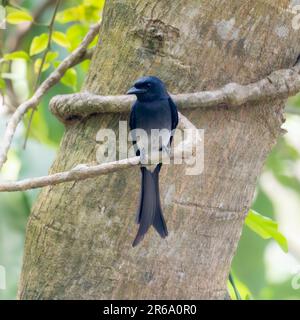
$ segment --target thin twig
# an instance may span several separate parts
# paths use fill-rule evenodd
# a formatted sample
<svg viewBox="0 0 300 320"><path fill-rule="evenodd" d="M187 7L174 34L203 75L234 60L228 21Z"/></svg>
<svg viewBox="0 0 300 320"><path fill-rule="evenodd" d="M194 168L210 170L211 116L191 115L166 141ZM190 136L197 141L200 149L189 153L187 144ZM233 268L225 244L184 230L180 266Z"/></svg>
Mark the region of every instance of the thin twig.
<svg viewBox="0 0 300 320"><path fill-rule="evenodd" d="M57 14L58 9L60 5L61 0L57 0L52 17L48 27L49 28L49 32L47 44L46 48L44 52L40 66L38 72L35 85L34 87L34 91L35 91L39 84L42 71L44 64L45 63L47 54L51 46L52 37L53 33L55 18Z"/></svg>
<svg viewBox="0 0 300 320"><path fill-rule="evenodd" d="M31 29L33 25L37 25L39 24L35 21L38 21L40 17L45 11L48 8L54 4L56 0L47 0L41 4L33 14L33 20L25 24L21 24L21 28L17 28L15 37L9 37L8 42L8 47L10 48L10 52L13 52L19 49L22 42L24 38ZM16 107L19 105L18 100L18 99L12 85L12 81L10 79L6 79L6 94L9 98L9 104L10 104L9 108L11 112L15 111Z"/></svg>
<svg viewBox="0 0 300 320"><path fill-rule="evenodd" d="M46 48L43 54L42 60L38 71L34 88L35 92L40 82L40 79L47 55L51 46L54 25L56 14L57 16L58 9L60 5L61 0L57 0L56 3L52 17L48 27L49 29L48 39ZM35 107L33 108L32 108L27 126L24 142L23 147L23 149L26 149L26 146L30 131L30 130L35 110L36 112L36 107Z"/></svg>
<svg viewBox="0 0 300 320"><path fill-rule="evenodd" d="M140 164L140 157L138 156L111 162L96 165L90 164L81 164L68 171L56 173L40 177L27 179L14 182L6 182L0 183L0 192L24 191L30 189L38 188L73 181L78 181L103 175L132 167ZM194 155L196 151L196 146L198 142L192 131L188 131L184 141L175 148L170 158L172 159L183 156L187 158ZM178 129L188 129L196 130L195 126L183 115L179 113L179 120ZM165 155L161 159L165 159L169 156Z"/></svg>
<svg viewBox="0 0 300 320"><path fill-rule="evenodd" d="M50 185L54 185L66 182L73 181L77 181L95 177L131 167L132 166L139 164L140 158L135 156L134 158L130 158L113 162L96 165L92 165L84 164L79 165L69 171L61 172L45 176L35 178L27 179L15 182L5 182L0 184L0 192L25 191L25 190L43 187Z"/></svg>
<svg viewBox="0 0 300 320"><path fill-rule="evenodd" d="M9 120L7 126L4 136L1 149L0 156L0 170L7 159L7 154L11 145L16 129L18 125L21 121L25 113L30 109L36 107L39 103L41 99L47 91L57 83L58 83L68 69L73 65L77 63L81 62L86 53L88 46L97 34L98 34L100 26L100 22L92 26L80 45L70 55L64 59L61 63L38 88L30 99L24 102L18 107Z"/></svg>
<svg viewBox="0 0 300 320"><path fill-rule="evenodd" d="M229 281L233 289L237 300L242 300L242 298L235 284L235 282L231 272L229 274Z"/></svg>

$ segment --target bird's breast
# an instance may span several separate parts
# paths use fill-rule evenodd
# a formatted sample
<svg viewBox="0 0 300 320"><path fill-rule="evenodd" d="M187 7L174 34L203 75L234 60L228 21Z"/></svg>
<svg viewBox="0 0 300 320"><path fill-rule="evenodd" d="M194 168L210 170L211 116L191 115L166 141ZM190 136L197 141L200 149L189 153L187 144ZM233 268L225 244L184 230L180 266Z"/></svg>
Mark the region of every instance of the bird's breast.
<svg viewBox="0 0 300 320"><path fill-rule="evenodd" d="M154 129L166 129L171 130L171 112L168 101L161 100L153 102L141 103L137 106L136 111L136 127L144 130L148 132L149 130Z"/></svg>

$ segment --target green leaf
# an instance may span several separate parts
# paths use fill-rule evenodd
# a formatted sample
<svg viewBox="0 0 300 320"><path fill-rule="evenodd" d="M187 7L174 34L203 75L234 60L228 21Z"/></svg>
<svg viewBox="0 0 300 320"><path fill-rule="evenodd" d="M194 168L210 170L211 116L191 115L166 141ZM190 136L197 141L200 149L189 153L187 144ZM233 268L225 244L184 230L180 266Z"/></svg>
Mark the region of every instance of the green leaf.
<svg viewBox="0 0 300 320"><path fill-rule="evenodd" d="M52 52L47 52L44 64L43 65L42 72L46 71L50 66L50 62L51 62L57 58L58 56L58 52L54 52L50 51ZM41 66L42 60L43 59L39 58L35 61L34 65L34 69L35 73L38 73Z"/></svg>
<svg viewBox="0 0 300 320"><path fill-rule="evenodd" d="M52 37L54 42L61 46L66 48L70 48L71 46L71 45L67 37L64 33L58 31L54 31Z"/></svg>
<svg viewBox="0 0 300 320"><path fill-rule="evenodd" d="M253 210L250 210L247 217L246 218L245 222L248 227L253 231L255 232L264 239L268 239L272 238L277 242L284 252L288 252L288 244L286 239L283 234L278 231L278 223L260 214Z"/></svg>
<svg viewBox="0 0 300 320"><path fill-rule="evenodd" d="M252 299L252 295L249 289L246 285L246 284L240 281L233 272L231 269L231 276L235 277L234 278L234 283L238 292L240 295L242 300L248 300ZM236 300L237 298L236 294L232 285L232 282L231 284L228 278L227 285L228 292L232 300Z"/></svg>
<svg viewBox="0 0 300 320"><path fill-rule="evenodd" d="M16 51L11 53L5 54L4 54L3 58L6 60L12 60L19 59L23 59L28 61L30 58L28 54L26 53L28 52L22 51Z"/></svg>
<svg viewBox="0 0 300 320"><path fill-rule="evenodd" d="M100 17L100 13L103 8L104 4L104 0L101 0L97 1L87 1L89 2L84 1L84 3L80 5L73 7L69 8L59 12L56 17L56 20L61 23L67 23L71 22L78 21L89 23L99 21Z"/></svg>
<svg viewBox="0 0 300 320"><path fill-rule="evenodd" d="M88 48L92 48L93 47L98 43L99 37L97 34L92 41L88 46Z"/></svg>
<svg viewBox="0 0 300 320"><path fill-rule="evenodd" d="M73 50L78 47L84 37L88 31L88 27L82 24L74 24L68 28L66 32L66 35L70 44L71 44L71 50Z"/></svg>
<svg viewBox="0 0 300 320"><path fill-rule="evenodd" d="M77 74L75 69L73 68L69 68L71 69L68 69L63 77L62 76L61 82L65 85L70 87L74 90L76 90L77 82Z"/></svg>
<svg viewBox="0 0 300 320"><path fill-rule="evenodd" d="M85 13L85 9L83 5L79 5L79 6L69 8L58 13L56 17L56 20L62 24L74 21L80 21L84 19Z"/></svg>
<svg viewBox="0 0 300 320"><path fill-rule="evenodd" d="M105 2L105 0L85 0L84 3L85 6L93 6L98 8L99 9L103 9Z"/></svg>
<svg viewBox="0 0 300 320"><path fill-rule="evenodd" d="M35 37L34 38L31 44L30 49L30 56L36 55L37 54L45 50L47 47L49 36L47 33L44 33L40 35Z"/></svg>
<svg viewBox="0 0 300 320"><path fill-rule="evenodd" d="M28 12L24 11L17 11L15 12L9 13L6 18L6 21L11 24L18 24L24 22L33 21L33 19L31 15Z"/></svg>
<svg viewBox="0 0 300 320"><path fill-rule="evenodd" d="M47 62L51 62L57 58L59 54L57 53L59 52L53 51L49 51L46 56L46 57L45 61Z"/></svg>
<svg viewBox="0 0 300 320"><path fill-rule="evenodd" d="M1 78L0 79L0 89L4 89L6 85L4 80Z"/></svg>
<svg viewBox="0 0 300 320"><path fill-rule="evenodd" d="M37 73L39 72L41 66L42 60L43 59L39 58L35 61L34 66L34 72ZM50 63L45 62L43 65L41 72L43 72L47 70L50 66Z"/></svg>

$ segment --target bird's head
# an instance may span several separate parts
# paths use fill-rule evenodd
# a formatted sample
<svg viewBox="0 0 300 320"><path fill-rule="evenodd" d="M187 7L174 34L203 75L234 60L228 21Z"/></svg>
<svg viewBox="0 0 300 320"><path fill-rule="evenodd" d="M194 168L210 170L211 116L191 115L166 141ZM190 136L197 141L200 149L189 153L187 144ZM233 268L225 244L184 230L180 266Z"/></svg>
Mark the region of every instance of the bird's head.
<svg viewBox="0 0 300 320"><path fill-rule="evenodd" d="M134 94L136 95L138 100L141 101L152 101L160 99L168 98L168 94L164 84L159 78L151 76L147 76L145 77L139 78L134 84L134 86L130 88L127 92L127 94Z"/></svg>

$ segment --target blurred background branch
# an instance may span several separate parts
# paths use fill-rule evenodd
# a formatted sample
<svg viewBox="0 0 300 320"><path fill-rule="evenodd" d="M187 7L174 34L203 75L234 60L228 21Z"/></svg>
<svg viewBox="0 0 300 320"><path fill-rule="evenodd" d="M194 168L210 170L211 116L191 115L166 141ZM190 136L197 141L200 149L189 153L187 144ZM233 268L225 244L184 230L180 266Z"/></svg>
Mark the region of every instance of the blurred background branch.
<svg viewBox="0 0 300 320"><path fill-rule="evenodd" d="M48 27L49 29L48 39L46 48L44 51L40 65L38 69L38 70L34 87L35 92L40 82L40 78L45 64L47 55L51 47L51 43L52 39L54 24L57 12L61 1L57 0L56 3L52 17L50 23ZM24 149L26 148L26 144L29 134L30 128L36 107L33 107L30 114L29 120L27 126L24 143L23 147Z"/></svg>
<svg viewBox="0 0 300 320"><path fill-rule="evenodd" d="M16 130L19 123L21 122L24 115L28 110L34 108L38 105L40 101L47 91L61 79L69 68L76 63L81 62L82 57L85 57L86 50L88 46L92 41L99 31L100 23L99 23L92 26L79 47L74 50L69 56L65 58L62 62L41 85L40 85L31 98L24 102L18 107L9 120L7 126L3 140L0 153L0 170L7 159L7 155L13 139Z"/></svg>
<svg viewBox="0 0 300 320"><path fill-rule="evenodd" d="M50 8L55 5L56 1L57 0L47 0L43 2L38 6L38 7L33 13L33 21L31 21L24 26L20 26L17 30L15 37L10 37L9 42L7 45L9 47L9 51L13 52L20 49L22 45L23 41L25 37L31 29L34 23L34 21L38 22L47 9Z"/></svg>

